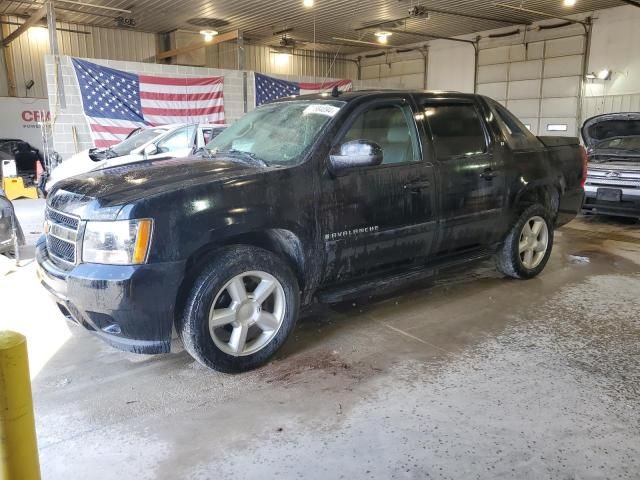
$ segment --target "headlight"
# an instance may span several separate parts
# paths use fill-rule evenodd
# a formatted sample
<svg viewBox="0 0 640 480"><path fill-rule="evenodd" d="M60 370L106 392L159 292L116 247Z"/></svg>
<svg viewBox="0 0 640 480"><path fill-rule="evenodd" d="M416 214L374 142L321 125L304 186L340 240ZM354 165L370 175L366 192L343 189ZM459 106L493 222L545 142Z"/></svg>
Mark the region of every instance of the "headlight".
<svg viewBox="0 0 640 480"><path fill-rule="evenodd" d="M139 220L109 221L91 221L87 222L84 234L82 249L82 261L86 263L113 264L128 265L145 263L150 244L153 222L150 218Z"/></svg>

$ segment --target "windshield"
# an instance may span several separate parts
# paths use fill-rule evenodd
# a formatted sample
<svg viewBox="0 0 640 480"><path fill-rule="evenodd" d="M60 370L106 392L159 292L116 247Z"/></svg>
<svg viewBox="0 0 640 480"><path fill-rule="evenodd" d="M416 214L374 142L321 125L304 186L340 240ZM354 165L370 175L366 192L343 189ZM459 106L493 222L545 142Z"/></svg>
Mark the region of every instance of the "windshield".
<svg viewBox="0 0 640 480"><path fill-rule="evenodd" d="M122 142L111 147L110 150L114 152L118 156L122 156L130 154L132 150L136 149L149 142L160 135L167 132L167 129L155 128L151 128L149 129L143 129L138 131Z"/></svg>
<svg viewBox="0 0 640 480"><path fill-rule="evenodd" d="M593 148L604 149L616 149L623 150L640 151L640 136L627 136L623 137L616 137L607 139L596 144Z"/></svg>
<svg viewBox="0 0 640 480"><path fill-rule="evenodd" d="M262 106L245 115L207 144L206 148L212 153L240 153L262 161L268 165L293 165L301 162L305 153L322 129L345 103L341 101L297 101L279 102Z"/></svg>

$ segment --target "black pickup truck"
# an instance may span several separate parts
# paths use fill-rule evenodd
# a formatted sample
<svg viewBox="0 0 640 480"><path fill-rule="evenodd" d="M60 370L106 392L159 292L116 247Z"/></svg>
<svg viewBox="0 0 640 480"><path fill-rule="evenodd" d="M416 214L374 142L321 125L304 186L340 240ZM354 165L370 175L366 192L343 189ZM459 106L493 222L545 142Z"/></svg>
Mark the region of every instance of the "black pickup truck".
<svg viewBox="0 0 640 480"><path fill-rule="evenodd" d="M174 326L189 353L204 365L223 371L243 371L266 362L291 334L301 306L315 301L335 302L437 274L442 268L494 256L498 269L507 276L526 279L540 274L550 256L554 228L573 219L583 203L586 157L576 138L536 137L499 103L478 95L437 92L366 91L337 95L323 94L284 99L261 107L244 116L199 152L203 158L144 162L85 174L62 183L47 198L46 233L37 246L38 274L64 314L118 348L143 353L169 352Z"/></svg>

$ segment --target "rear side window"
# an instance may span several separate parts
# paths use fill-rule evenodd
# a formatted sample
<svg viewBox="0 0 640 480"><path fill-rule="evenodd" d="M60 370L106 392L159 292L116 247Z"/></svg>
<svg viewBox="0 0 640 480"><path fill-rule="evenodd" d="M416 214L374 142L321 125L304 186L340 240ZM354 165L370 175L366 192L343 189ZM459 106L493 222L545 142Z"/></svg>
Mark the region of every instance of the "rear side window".
<svg viewBox="0 0 640 480"><path fill-rule="evenodd" d="M514 149L541 146L535 135L510 112L503 106L499 103L487 98L496 115L502 131L510 147Z"/></svg>
<svg viewBox="0 0 640 480"><path fill-rule="evenodd" d="M473 104L450 104L440 105L426 104L424 108L424 114L431 131L437 158L441 160L457 157L465 157L485 152L487 147L485 134L479 113Z"/></svg>

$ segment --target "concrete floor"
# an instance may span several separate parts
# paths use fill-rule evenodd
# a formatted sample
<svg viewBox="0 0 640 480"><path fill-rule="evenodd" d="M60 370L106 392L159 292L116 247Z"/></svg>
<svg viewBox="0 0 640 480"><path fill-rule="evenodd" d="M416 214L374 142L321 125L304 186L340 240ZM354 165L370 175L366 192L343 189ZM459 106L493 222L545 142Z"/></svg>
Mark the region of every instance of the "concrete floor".
<svg viewBox="0 0 640 480"><path fill-rule="evenodd" d="M431 284L417 285L391 297L316 309L302 320L276 361L256 371L234 376L209 371L198 365L176 343L176 353L159 356L142 356L115 351L82 330L66 324L35 281L33 263L16 270L6 262L0 266L0 289L4 314L0 325L25 332L29 337L41 464L44 479L220 479L309 478L313 479L472 478L565 479L640 478L640 224L622 220L592 217L577 220L558 231L551 261L540 277L526 282L500 279L488 261L467 272L451 274Z"/></svg>

